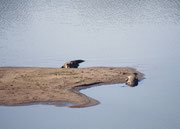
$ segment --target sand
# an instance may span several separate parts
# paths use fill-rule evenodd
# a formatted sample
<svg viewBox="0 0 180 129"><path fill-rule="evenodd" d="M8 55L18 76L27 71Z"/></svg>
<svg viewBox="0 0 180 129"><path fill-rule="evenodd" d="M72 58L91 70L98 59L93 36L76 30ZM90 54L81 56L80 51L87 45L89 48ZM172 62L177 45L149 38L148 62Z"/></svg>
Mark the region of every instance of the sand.
<svg viewBox="0 0 180 129"><path fill-rule="evenodd" d="M57 106L63 104L69 104L69 107L84 107L91 106L99 104L99 101L89 97L79 92L81 89L108 84L125 83L126 76L136 73L139 80L143 80L143 74L139 72L132 68L108 67L101 67L79 68L78 69L72 68L68 69L56 68L33 68L27 67L29 68L18 67L20 68L14 67L16 68L0 68L0 105L11 106L25 105L34 104L38 103L53 104Z"/></svg>

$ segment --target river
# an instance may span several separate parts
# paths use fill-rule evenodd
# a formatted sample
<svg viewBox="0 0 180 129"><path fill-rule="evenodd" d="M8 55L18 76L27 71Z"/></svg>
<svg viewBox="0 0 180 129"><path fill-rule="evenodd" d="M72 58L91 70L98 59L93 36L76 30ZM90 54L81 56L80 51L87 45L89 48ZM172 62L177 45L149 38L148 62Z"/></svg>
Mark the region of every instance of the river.
<svg viewBox="0 0 180 129"><path fill-rule="evenodd" d="M85 108L76 108L58 107L51 105L46 105L14 106L12 107L0 106L0 129L97 129L180 129L180 111L180 67L180 0L81 0L0 0L0 67L60 67L66 61L77 59L83 59L87 62L82 63L80 67L106 66L123 67L133 67L145 74L145 79L139 83L138 87L128 87L123 84L100 86L80 91L81 92L101 102L99 105Z"/></svg>

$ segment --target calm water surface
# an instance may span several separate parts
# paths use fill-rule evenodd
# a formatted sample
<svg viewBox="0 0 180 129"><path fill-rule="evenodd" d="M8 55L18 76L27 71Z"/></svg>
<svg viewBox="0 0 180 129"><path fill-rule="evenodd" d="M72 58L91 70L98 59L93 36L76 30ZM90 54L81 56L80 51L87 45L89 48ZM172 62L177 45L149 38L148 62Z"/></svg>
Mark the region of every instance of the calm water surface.
<svg viewBox="0 0 180 129"><path fill-rule="evenodd" d="M58 107L51 105L39 105L7 107L0 106L0 129L96 129L180 129L180 67L180 0L88 0L6 0L0 0L0 67L9 66L55 67L60 67L64 62L75 59L83 59L87 61L81 65L81 67L98 66L104 66L133 67L144 73L146 79L140 82L139 86L134 88L128 87L124 87L124 84L108 85L82 90L83 93L100 101L102 103L92 107L71 109L66 107Z"/></svg>

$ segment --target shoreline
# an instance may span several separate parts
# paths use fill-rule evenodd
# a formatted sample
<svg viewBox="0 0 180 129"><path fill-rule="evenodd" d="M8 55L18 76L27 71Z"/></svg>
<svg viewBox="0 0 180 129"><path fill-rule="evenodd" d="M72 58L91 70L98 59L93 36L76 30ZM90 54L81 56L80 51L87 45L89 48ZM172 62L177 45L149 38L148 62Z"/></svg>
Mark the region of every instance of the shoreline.
<svg viewBox="0 0 180 129"><path fill-rule="evenodd" d="M79 69L71 68L69 69L53 68L17 67L0 67L0 105L7 106L30 105L38 103L45 103L54 105L58 106L57 104L62 102L66 103L67 101L69 107L73 108L93 106L99 104L99 101L89 97L79 91L82 89L89 88L96 86L111 84L124 83L127 76L132 74L137 73L138 80L142 80L144 75L133 68L123 67L99 67L77 68Z"/></svg>

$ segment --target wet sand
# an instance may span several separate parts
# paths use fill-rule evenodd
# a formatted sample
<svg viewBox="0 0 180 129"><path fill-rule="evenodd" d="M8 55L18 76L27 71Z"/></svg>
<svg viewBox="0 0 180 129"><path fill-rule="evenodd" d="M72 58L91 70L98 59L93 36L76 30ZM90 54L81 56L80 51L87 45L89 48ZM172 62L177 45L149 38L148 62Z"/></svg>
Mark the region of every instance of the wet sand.
<svg viewBox="0 0 180 129"><path fill-rule="evenodd" d="M26 105L39 103L52 104L58 106L58 102L61 106L62 103L68 104L70 102L69 107L84 107L91 106L99 104L99 101L89 97L79 92L81 89L88 88L95 86L103 85L108 84L125 83L126 76L136 73L139 80L143 80L143 74L139 72L132 68L108 67L98 67L80 68L76 69L72 68L71 69L53 68L30 68L17 67L13 68L0 68L0 105L13 106L22 105Z"/></svg>

